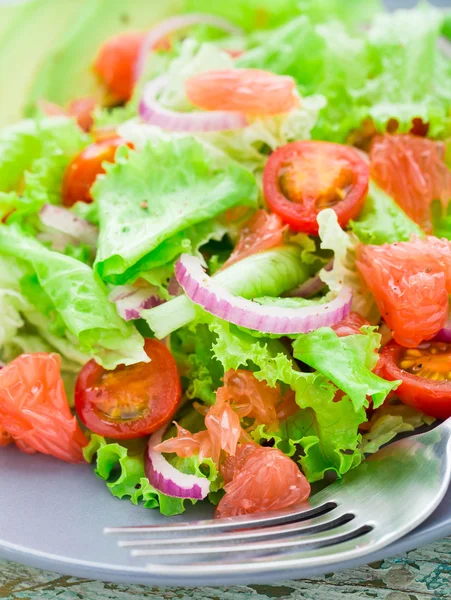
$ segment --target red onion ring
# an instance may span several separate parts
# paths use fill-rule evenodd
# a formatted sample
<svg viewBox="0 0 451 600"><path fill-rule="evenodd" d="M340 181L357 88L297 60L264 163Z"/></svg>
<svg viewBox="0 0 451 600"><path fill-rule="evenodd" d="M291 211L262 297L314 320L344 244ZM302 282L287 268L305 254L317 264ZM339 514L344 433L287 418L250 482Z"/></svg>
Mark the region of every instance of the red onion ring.
<svg viewBox="0 0 451 600"><path fill-rule="evenodd" d="M44 225L70 236L75 239L90 246L95 247L97 243L98 233L98 229L90 222L77 216L69 210L60 206L45 204L40 211L39 218Z"/></svg>
<svg viewBox="0 0 451 600"><path fill-rule="evenodd" d="M136 63L135 72L135 81L139 79L144 69L149 51L170 34L190 26L197 25L210 25L218 28L232 35L243 35L243 30L225 19L208 14L198 13L175 16L167 19L151 29L144 40Z"/></svg>
<svg viewBox="0 0 451 600"><path fill-rule="evenodd" d="M141 311L160 305L163 301L158 294L157 288L150 286L140 288L130 285L126 285L115 288L110 294L109 301L115 303L118 314L126 321L128 321L141 318Z"/></svg>
<svg viewBox="0 0 451 600"><path fill-rule="evenodd" d="M206 478L184 474L176 469L164 458L163 454L154 450L154 447L161 443L166 426L153 434L149 439L148 448L145 459L145 473L151 484L157 490L169 496L189 499L202 500L208 495L210 488L210 481Z"/></svg>
<svg viewBox="0 0 451 600"><path fill-rule="evenodd" d="M265 333L271 333L284 335L309 332L324 326L329 326L339 322L350 312L352 301L352 291L347 287L343 287L335 299L328 303L296 308L284 308L276 306L259 305L241 297L235 296L218 284L204 272L200 260L194 256L183 254L177 262L175 268L175 276L189 298L208 312L231 323Z"/></svg>
<svg viewBox="0 0 451 600"><path fill-rule="evenodd" d="M440 330L436 336L435 335L434 341L449 343L451 344L451 317L447 322L444 328Z"/></svg>
<svg viewBox="0 0 451 600"><path fill-rule="evenodd" d="M237 112L216 111L206 112L188 112L184 113L172 111L161 106L156 99L159 93L167 85L167 77L163 75L153 80L145 85L139 105L139 113L142 119L149 124L161 127L163 129L176 132L205 132L235 130L243 128L247 126L248 122L244 114Z"/></svg>

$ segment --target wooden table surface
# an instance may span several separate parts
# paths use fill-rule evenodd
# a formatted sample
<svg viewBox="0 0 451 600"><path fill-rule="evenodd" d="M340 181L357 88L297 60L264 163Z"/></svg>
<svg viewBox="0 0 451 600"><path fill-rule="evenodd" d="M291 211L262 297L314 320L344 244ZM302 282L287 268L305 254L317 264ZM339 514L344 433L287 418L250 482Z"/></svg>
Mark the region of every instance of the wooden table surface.
<svg viewBox="0 0 451 600"><path fill-rule="evenodd" d="M360 568L308 579L292 581L271 585L256 585L213 588L163 588L120 585L74 578L41 571L11 562L0 561L0 598L7 600L234 600L364 600L435 600L451 598L451 538L447 538L433 544L406 554Z"/></svg>

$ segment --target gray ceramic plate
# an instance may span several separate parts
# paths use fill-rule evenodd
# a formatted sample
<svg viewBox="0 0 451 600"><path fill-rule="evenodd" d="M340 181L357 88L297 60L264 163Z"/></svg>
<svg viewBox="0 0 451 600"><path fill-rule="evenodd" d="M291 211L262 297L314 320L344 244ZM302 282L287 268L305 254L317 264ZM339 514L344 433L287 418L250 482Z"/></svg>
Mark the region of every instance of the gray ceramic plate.
<svg viewBox="0 0 451 600"><path fill-rule="evenodd" d="M72 466L44 456L30 457L8 447L0 452L0 556L33 566L83 578L108 580L116 582L167 585L188 583L178 579L176 583L171 577L152 575L147 572L143 561L131 559L127 551L118 547L114 538L103 536L103 527L117 525L135 525L157 523L167 519L155 511L147 510L113 498L102 481L93 476L91 466ZM334 571L374 561L406 551L451 534L451 488L442 504L424 524L396 543L373 555L366 555L359 561L345 562L334 565ZM296 569L269 576L262 571L250 581L245 576L212 580L205 578L197 580L196 585L265 582L274 582L279 579L300 578L327 572L327 568L317 569ZM179 520L206 518L212 514L207 506L197 505ZM388 7L410 7L416 3L412 0L387 0ZM434 0L438 6L451 7L451 0Z"/></svg>
<svg viewBox="0 0 451 600"><path fill-rule="evenodd" d="M102 534L104 526L150 524L169 520L156 511L144 509L113 498L102 481L93 476L91 467L87 465L73 466L45 456L27 456L11 448L0 451L1 490L0 495L0 556L37 567L84 578L108 580L117 582L161 585L186 584L185 580L150 574L145 569L144 559L131 559L127 550L117 547L115 538ZM403 552L451 534L451 488L437 511L420 527L396 543L373 555L366 555L359 561L345 562L334 565L334 571L367 563ZM269 577L263 572L253 576L253 582L244 576L234 578L233 583L274 582L281 579L300 578L329 571L329 568L288 570ZM208 506L196 505L184 516L173 518L178 520L205 518L211 515ZM198 579L196 585L231 584L230 577L221 579Z"/></svg>

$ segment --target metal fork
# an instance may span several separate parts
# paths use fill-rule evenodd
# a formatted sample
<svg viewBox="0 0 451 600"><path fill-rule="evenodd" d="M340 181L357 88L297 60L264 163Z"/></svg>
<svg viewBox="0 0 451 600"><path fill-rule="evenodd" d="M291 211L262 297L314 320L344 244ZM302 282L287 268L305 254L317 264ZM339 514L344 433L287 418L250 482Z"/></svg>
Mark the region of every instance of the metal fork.
<svg viewBox="0 0 451 600"><path fill-rule="evenodd" d="M319 568L363 556L378 550L400 538L423 522L440 503L447 490L451 477L451 418L433 430L398 441L386 447L328 487L311 497L307 503L283 511L263 513L235 518L132 527L112 527L104 530L109 534L120 534L119 546L131 549L132 557L152 557L147 566L150 573L172 576L174 582L179 576L185 582L204 576L249 575L264 571L282 576L283 572L302 567Z"/></svg>

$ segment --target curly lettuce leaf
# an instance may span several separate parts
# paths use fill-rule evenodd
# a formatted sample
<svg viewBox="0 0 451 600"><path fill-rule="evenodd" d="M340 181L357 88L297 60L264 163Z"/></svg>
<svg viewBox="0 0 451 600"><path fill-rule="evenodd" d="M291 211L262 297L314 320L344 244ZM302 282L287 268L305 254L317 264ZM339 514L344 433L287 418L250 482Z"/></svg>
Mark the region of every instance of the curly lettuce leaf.
<svg viewBox="0 0 451 600"><path fill-rule="evenodd" d="M361 436L358 431L358 426L366 419L364 410L355 411L349 398L345 397L338 402L334 402L336 387L326 383L319 374L301 374L294 385L296 400L300 407L299 412L280 423L278 431L270 431L264 426L258 427L253 433L254 439L260 443L264 440L273 441L274 445L289 456L294 456L301 446L303 454L298 460L304 474L310 482L322 480L326 472L334 471L339 477L359 464L363 459L363 454L360 448Z"/></svg>
<svg viewBox="0 0 451 600"><path fill-rule="evenodd" d="M296 392L296 401L300 408L300 412L281 423L278 432L270 431L264 427L259 427L253 432L253 436L257 441L274 440L277 447L292 457L301 447L303 454L299 463L310 482L322 479L326 471L335 471L339 476L358 464L363 457L359 447L361 437L358 430L359 425L367 419L363 406L356 408L347 396L337 402L333 402L338 389L319 372L307 373L301 372L283 344L278 340L263 338L258 339L228 323L212 317L208 323L210 328L217 336L212 348L215 357L222 365L224 370L243 368L251 369L257 379L266 381L269 386L274 386L278 383L289 387Z"/></svg>
<svg viewBox="0 0 451 600"><path fill-rule="evenodd" d="M238 205L257 206L257 184L252 174L220 152L189 136L170 136L162 133L148 141L142 151L136 152L121 148L117 152L116 163L108 166L106 175L98 179L93 188L93 195L98 205L100 228L96 268L101 277L112 283L124 283L136 277L136 273L165 264L174 239L191 227L218 216L228 209Z"/></svg>
<svg viewBox="0 0 451 600"><path fill-rule="evenodd" d="M72 157L88 143L89 138L78 126L75 121L67 118L48 118L37 121L24 121L15 126L7 127L0 134L0 218L7 219L7 223L17 223L34 233L40 228L38 214L44 203L61 204L61 192L63 176Z"/></svg>
<svg viewBox="0 0 451 600"><path fill-rule="evenodd" d="M80 350L91 355L106 368L111 369L120 364L133 364L137 362L147 362L148 358L143 349L144 340L133 327L123 321L117 314L114 305L109 302L107 289L90 267L68 256L49 250L37 241L21 232L17 227L3 225L0 229L0 253L20 259L24 259L33 270L42 292L36 299L38 303L36 309L45 307L43 316L47 319L51 318L50 307L58 314L69 335L78 340Z"/></svg>
<svg viewBox="0 0 451 600"><path fill-rule="evenodd" d="M179 371L186 382L186 394L189 399L197 399L209 405L214 404L216 399L216 390L220 387L224 371L219 362L215 358L212 351L212 345L215 336L206 325L201 324L196 327L179 329L171 338L171 350L178 364Z"/></svg>
<svg viewBox="0 0 451 600"><path fill-rule="evenodd" d="M368 33L368 44L370 67L369 77L365 93L365 98L369 106L369 115L379 127L383 128L391 118L396 118L400 132L410 131L412 118L420 118L430 125L429 134L434 137L446 133L450 126L451 90L451 63L441 52L438 44L444 20L444 12L425 3L412 10L399 10L391 14L385 13L376 16Z"/></svg>
<svg viewBox="0 0 451 600"><path fill-rule="evenodd" d="M370 371L375 367L378 358L377 351L380 345L381 336L370 328L360 334L351 335L339 338L332 329L324 327L307 334L298 335L293 343L293 356L318 371L349 396L356 410L369 405L368 397L372 398L374 408L379 407L385 400L388 394L398 386L400 382L387 382Z"/></svg>
<svg viewBox="0 0 451 600"><path fill-rule="evenodd" d="M89 445L85 447L83 452L86 461L90 463L95 461L95 475L107 482L107 486L112 495L120 499L127 498L136 505L142 502L145 508L158 508L163 515L170 516L183 513L186 508L186 500L165 495L153 487L145 475L144 462L145 442L132 443L128 447L115 443L109 443L102 437L92 433ZM218 472L214 463L209 459L199 460L198 456L194 456L188 459L176 459L171 461L174 467L185 473L207 478L214 483L218 480ZM218 489L218 485L213 485L214 492ZM188 500L188 502L193 504L197 501Z"/></svg>
<svg viewBox="0 0 451 600"><path fill-rule="evenodd" d="M442 53L438 43L445 13L427 5L421 5L415 9L377 15L368 31L351 29L336 19L318 23L314 14L316 5L312 5L311 10L270 32L259 32L250 38L250 50L237 60L237 67L258 68L293 76L296 80L303 95L322 94L328 102L321 112L312 133L312 138L344 142L351 131L357 130L365 119L371 118L378 129L383 130L391 119L397 120L399 131L410 131L412 119L421 118L430 125L430 134L445 136L450 129L451 87L451 63ZM345 11L350 2L339 2Z"/></svg>
<svg viewBox="0 0 451 600"><path fill-rule="evenodd" d="M364 207L357 220L351 222L350 227L362 243L379 245L402 241L409 241L412 234L421 236L424 234L420 227L408 217L400 207L384 192L375 184L372 181L370 188Z"/></svg>
<svg viewBox="0 0 451 600"><path fill-rule="evenodd" d="M212 2L208 0L183 0L183 7L185 11L192 12L200 12L214 14L225 18L233 22L239 26L250 32L258 28L266 28L273 27L285 21L290 19L298 12L297 8L298 0L230 0L227 2Z"/></svg>
<svg viewBox="0 0 451 600"><path fill-rule="evenodd" d="M450 239L451 241L451 199L445 212L440 201L437 200L432 203L431 208L433 228L434 234L436 237Z"/></svg>
<svg viewBox="0 0 451 600"><path fill-rule="evenodd" d="M70 158L86 145L88 138L76 124L74 120L66 117L51 117L38 120L25 120L17 124L4 128L0 133L0 191L6 192L16 190L20 183L25 171L32 169L34 161L40 158L57 154L66 158Z"/></svg>
<svg viewBox="0 0 451 600"><path fill-rule="evenodd" d="M306 15L315 23L326 22L332 20L338 20L352 29L363 24L371 21L371 19L383 9L382 3L378 0L366 0L363 2L360 0L330 0L299 0L298 7L301 14Z"/></svg>
<svg viewBox="0 0 451 600"><path fill-rule="evenodd" d="M145 508L159 508L162 514L169 516L183 513L185 509L185 500L178 498L170 497L156 490L149 482L145 475L144 464L144 448L142 444L136 449L130 449L117 443L107 443L103 437L93 434L90 441L89 445L85 447L83 452L86 461L90 463L95 460L95 474L106 482L108 488L112 495L120 499L127 498L136 505L142 501ZM109 480L116 475L114 481Z"/></svg>
<svg viewBox="0 0 451 600"><path fill-rule="evenodd" d="M11 344L18 332L24 324L22 313L28 306L27 302L22 293L20 287L20 279L27 274L27 269L25 264L14 258L0 255L0 312L1 316L0 325L0 353L4 352L7 345Z"/></svg>

